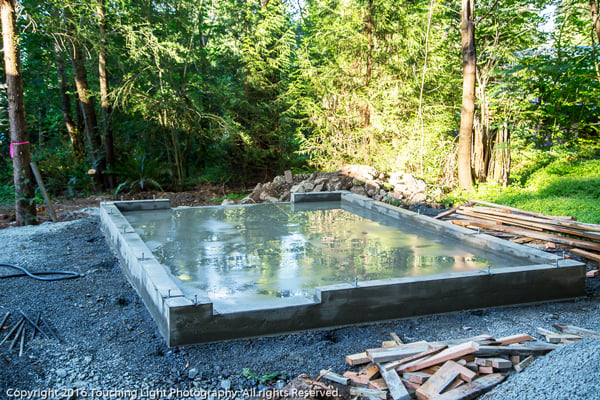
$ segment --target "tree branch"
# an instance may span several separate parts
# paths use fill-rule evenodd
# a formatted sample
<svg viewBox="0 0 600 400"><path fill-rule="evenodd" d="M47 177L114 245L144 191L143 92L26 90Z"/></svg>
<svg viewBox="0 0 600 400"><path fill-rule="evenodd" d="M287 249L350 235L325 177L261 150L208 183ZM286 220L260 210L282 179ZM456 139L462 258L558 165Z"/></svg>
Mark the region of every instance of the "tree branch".
<svg viewBox="0 0 600 400"><path fill-rule="evenodd" d="M475 27L476 26L490 14L498 4L500 0L496 0L494 3L487 12L474 23Z"/></svg>

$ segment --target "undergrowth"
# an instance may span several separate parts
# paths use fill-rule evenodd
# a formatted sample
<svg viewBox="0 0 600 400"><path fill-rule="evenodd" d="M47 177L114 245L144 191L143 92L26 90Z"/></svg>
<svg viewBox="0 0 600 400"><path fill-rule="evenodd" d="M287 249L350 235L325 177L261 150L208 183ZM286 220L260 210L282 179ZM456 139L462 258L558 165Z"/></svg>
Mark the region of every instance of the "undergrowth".
<svg viewBox="0 0 600 400"><path fill-rule="evenodd" d="M581 222L600 223L600 174L600 145L593 143L581 143L575 146L569 147L565 146L556 148L550 151L530 150L521 155L521 160L513 169L513 176L510 186L506 187L488 184L480 184L475 191L470 193L451 193L454 203L459 204L469 197L551 215L566 215L574 217Z"/></svg>

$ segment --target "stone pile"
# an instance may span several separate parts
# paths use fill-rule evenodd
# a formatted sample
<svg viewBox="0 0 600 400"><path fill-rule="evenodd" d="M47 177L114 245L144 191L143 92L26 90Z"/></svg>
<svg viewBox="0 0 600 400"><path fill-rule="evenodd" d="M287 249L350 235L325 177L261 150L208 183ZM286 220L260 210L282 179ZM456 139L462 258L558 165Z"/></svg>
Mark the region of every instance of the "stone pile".
<svg viewBox="0 0 600 400"><path fill-rule="evenodd" d="M361 165L349 165L336 172L316 172L309 174L299 174L293 175L289 170L283 175L275 177L273 181L257 185L251 193L240 202L244 204L289 201L292 193L332 191L346 190L356 194L366 196L376 200L391 203L411 205L428 202L427 192L430 188L428 184L408 173L397 172L388 176L377 172L373 167Z"/></svg>

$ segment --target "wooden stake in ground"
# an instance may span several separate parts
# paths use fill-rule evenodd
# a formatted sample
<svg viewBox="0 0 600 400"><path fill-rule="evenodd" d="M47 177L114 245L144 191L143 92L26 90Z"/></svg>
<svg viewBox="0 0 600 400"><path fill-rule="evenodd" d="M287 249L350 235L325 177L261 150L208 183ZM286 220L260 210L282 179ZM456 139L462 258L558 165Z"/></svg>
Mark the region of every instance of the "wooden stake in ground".
<svg viewBox="0 0 600 400"><path fill-rule="evenodd" d="M33 174L30 167L30 149L26 125L23 89L16 24L15 0L0 0L0 14L2 26L8 105L8 114L10 129L10 155L13 161L13 168L15 191L16 224L19 226L32 224L36 223L36 211L34 197Z"/></svg>
<svg viewBox="0 0 600 400"><path fill-rule="evenodd" d="M53 222L57 223L57 218L51 201L49 196L47 192L43 181L42 176L35 162L31 162L30 165L39 187L42 192L45 201L48 207L49 213Z"/></svg>

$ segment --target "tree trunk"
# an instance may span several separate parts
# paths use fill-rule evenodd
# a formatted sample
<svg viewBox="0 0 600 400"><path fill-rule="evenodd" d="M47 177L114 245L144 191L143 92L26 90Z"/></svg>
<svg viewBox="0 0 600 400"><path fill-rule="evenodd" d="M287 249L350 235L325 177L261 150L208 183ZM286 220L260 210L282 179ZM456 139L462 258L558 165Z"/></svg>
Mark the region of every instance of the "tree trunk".
<svg viewBox="0 0 600 400"><path fill-rule="evenodd" d="M367 4L367 9L364 18L364 30L367 43L366 65L365 78L365 86L368 90L372 79L373 67L373 53L374 43L373 32L374 28L373 13L373 0L369 0ZM363 119L364 117L363 127L368 128L370 125L370 120L371 114L368 102L365 102L363 110Z"/></svg>
<svg viewBox="0 0 600 400"><path fill-rule="evenodd" d="M94 173L93 178L97 186L104 187L102 177L105 167L105 161L102 155L102 141L99 133L97 119L92 92L89 87L85 65L84 53L80 50L80 45L73 34L74 30L72 26L72 15L66 15L67 23L70 27L68 33L70 37L72 63L75 75L74 79L78 96L86 134L86 138L93 164Z"/></svg>
<svg viewBox="0 0 600 400"><path fill-rule="evenodd" d="M590 6L593 24L596 35L599 42L600 44L600 24L598 5L595 0L590 0Z"/></svg>
<svg viewBox="0 0 600 400"><path fill-rule="evenodd" d="M82 162L85 158L85 150L81 135L81 132L74 123L71 113L71 103L68 91L68 86L64 66L64 62L61 54L62 50L59 44L55 41L55 53L57 73L59 82L60 98L64 124L69 136L75 161L78 163Z"/></svg>
<svg viewBox="0 0 600 400"><path fill-rule="evenodd" d="M463 89L461 115L461 121L459 134L458 155L458 172L459 186L464 189L471 189L473 186L471 163L473 128L475 104L476 60L476 54L474 30L474 0L462 0L461 25L462 50L463 66Z"/></svg>
<svg viewBox="0 0 600 400"><path fill-rule="evenodd" d="M21 226L36 223L36 209L34 199L34 179L30 164L30 149L26 124L22 78L20 66L20 58L16 28L15 0L0 0L0 14L3 40L8 104L8 114L10 129L10 151L13 162L16 207L16 225Z"/></svg>
<svg viewBox="0 0 600 400"><path fill-rule="evenodd" d="M510 133L508 123L504 121L504 124L497 129L495 144L490 163L490 169L488 175L492 180L505 186L507 186L509 181L509 175L511 163L510 148Z"/></svg>
<svg viewBox="0 0 600 400"><path fill-rule="evenodd" d="M97 12L99 19L100 46L99 49L99 76L101 104L103 115L103 125L104 147L106 166L109 172L114 167L115 163L114 150L113 135L111 123L111 118L112 110L109 101L109 89L106 65L107 49L107 40L106 36L107 26L107 22L105 12L105 0L98 0L97 7ZM105 179L105 186L113 190L115 186L115 179L113 173L108 172L104 175Z"/></svg>

